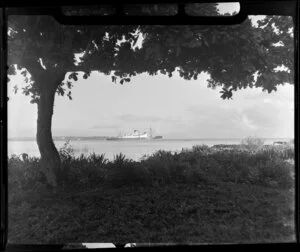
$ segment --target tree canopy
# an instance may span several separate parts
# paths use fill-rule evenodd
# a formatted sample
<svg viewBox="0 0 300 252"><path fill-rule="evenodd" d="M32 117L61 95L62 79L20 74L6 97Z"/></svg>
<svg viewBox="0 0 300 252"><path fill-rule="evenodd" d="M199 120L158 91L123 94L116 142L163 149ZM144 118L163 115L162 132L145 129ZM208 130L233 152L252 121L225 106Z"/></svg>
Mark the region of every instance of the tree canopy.
<svg viewBox="0 0 300 252"><path fill-rule="evenodd" d="M268 16L259 22L255 28L249 18L241 24L225 26L197 25L175 25L171 26L159 25L131 25L71 26L61 25L51 16L15 16L9 16L8 61L10 68L9 74L14 74L14 63L19 69L24 68L32 75L22 93L32 96L32 103L38 102L44 83L35 81L43 72L64 73L70 73L66 82L59 84L56 91L60 95L68 95L71 99L71 92L72 82L77 81L79 71L85 72L83 77L87 79L92 71L98 71L111 76L113 82L129 82L133 76L143 73L154 75L160 73L172 77L173 72L178 70L181 77L188 80L197 78L201 72L207 72L210 76L208 87L214 88L220 86L224 88L222 98L230 98L233 91L248 87L260 87L268 92L276 91L278 85L288 82L293 84L293 23L291 17L281 16ZM77 65L73 56L78 53L82 53L81 61ZM143 38L141 47L135 47L141 37ZM286 67L286 71L277 69L282 66ZM26 75L26 71L21 72Z"/></svg>

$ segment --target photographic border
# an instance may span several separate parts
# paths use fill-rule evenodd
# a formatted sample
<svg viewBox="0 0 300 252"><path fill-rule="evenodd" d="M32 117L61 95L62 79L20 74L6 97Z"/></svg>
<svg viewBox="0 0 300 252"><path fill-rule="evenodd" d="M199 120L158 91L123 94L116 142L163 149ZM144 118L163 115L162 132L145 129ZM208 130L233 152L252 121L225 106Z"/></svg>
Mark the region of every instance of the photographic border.
<svg viewBox="0 0 300 252"><path fill-rule="evenodd" d="M63 24L79 24L81 23L89 25L98 24L146 24L150 25L159 24L169 25L172 24L179 24L231 25L239 23L243 21L247 15L286 15L293 16L294 24L294 46L295 50L294 63L295 68L294 85L294 102L295 110L294 114L295 122L294 128L295 144L295 209L296 243L299 243L299 160L298 156L299 152L299 137L298 133L299 121L299 26L300 4L298 0L290 1L279 0L275 1L260 1L256 0L240 1L231 1L241 3L241 10L238 15L227 17L205 17L189 16L184 13L184 4L188 3L207 2L231 2L227 0L211 1L190 1L186 2L172 1L169 3L179 3L179 13L175 16L155 16L151 17L135 16L127 16L122 13L124 4L141 3L137 1L131 1L121 4L114 0L108 1L102 1L97 4L107 4L116 6L116 14L112 16L90 17L88 16L84 17L64 16L60 11L60 6L65 5L92 5L98 2L93 1L82 1L82 4L61 0L58 5L52 2L48 3L37 3L33 1L31 3L19 4L6 1L0 4L1 8L0 10L1 40L0 44L1 48L1 96L0 100L1 104L1 130L0 134L1 146L1 152L0 156L1 164L0 176L1 182L1 250L5 250L7 245L8 211L7 164L7 79L7 15L34 15L38 14L53 15L55 19ZM37 250L57 249L59 247L44 246L36 247ZM169 1L147 1L147 3L168 3ZM24 245L14 250L27 250ZM29 250L35 250L33 245ZM239 249L237 245L230 245Z"/></svg>

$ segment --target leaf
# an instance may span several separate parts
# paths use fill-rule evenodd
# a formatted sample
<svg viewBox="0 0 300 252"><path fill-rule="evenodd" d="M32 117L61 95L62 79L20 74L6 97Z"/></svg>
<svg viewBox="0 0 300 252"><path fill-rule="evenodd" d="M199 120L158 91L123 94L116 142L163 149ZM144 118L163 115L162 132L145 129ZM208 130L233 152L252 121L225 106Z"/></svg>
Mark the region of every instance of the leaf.
<svg viewBox="0 0 300 252"><path fill-rule="evenodd" d="M132 45L134 48L138 40L139 36L135 36L137 37L133 38L133 43Z"/></svg>
<svg viewBox="0 0 300 252"><path fill-rule="evenodd" d="M39 102L39 98L36 97L34 98L30 101L31 104L38 103Z"/></svg>
<svg viewBox="0 0 300 252"><path fill-rule="evenodd" d="M17 94L18 90L18 86L16 84L13 88L14 95L15 94Z"/></svg>
<svg viewBox="0 0 300 252"><path fill-rule="evenodd" d="M25 77L27 73L27 71L25 70L24 70L19 73Z"/></svg>
<svg viewBox="0 0 300 252"><path fill-rule="evenodd" d="M65 89L60 86L57 88L57 91L58 95L64 96L65 92Z"/></svg>
<svg viewBox="0 0 300 252"><path fill-rule="evenodd" d="M71 91L69 91L67 95L70 100L72 100L71 93Z"/></svg>
<svg viewBox="0 0 300 252"><path fill-rule="evenodd" d="M30 94L29 89L28 91L28 87L24 87L26 88L23 88L23 94L27 96Z"/></svg>
<svg viewBox="0 0 300 252"><path fill-rule="evenodd" d="M68 88L71 89L72 85L73 84L69 81L66 82L68 83L66 83Z"/></svg>
<svg viewBox="0 0 300 252"><path fill-rule="evenodd" d="M75 81L79 80L78 79L77 75L79 74L75 72L73 73L71 73L68 78L69 79L73 79Z"/></svg>
<svg viewBox="0 0 300 252"><path fill-rule="evenodd" d="M223 88L222 91L218 92L223 94L221 96L222 99L227 99L225 98L230 99L231 98L232 100L232 92L233 88L232 88L229 90L225 88Z"/></svg>

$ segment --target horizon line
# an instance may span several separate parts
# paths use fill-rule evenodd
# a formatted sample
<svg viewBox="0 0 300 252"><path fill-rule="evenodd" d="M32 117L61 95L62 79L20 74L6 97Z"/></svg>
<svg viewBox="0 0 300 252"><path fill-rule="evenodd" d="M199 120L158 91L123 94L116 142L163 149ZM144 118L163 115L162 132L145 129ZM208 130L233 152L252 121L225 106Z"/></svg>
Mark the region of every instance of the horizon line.
<svg viewBox="0 0 300 252"><path fill-rule="evenodd" d="M295 138L290 136L288 137L269 137L251 136L248 136L244 137L197 137L193 138L187 137L188 138L180 137L162 138L165 140L190 140L188 139L195 140L201 140L226 139L245 139L249 137L255 138L266 139L293 139ZM55 138L107 138L110 136L53 136L53 140ZM7 140L24 139L31 139L35 140L37 138L34 136L26 136L22 137L18 136L17 137L13 137L7 138Z"/></svg>

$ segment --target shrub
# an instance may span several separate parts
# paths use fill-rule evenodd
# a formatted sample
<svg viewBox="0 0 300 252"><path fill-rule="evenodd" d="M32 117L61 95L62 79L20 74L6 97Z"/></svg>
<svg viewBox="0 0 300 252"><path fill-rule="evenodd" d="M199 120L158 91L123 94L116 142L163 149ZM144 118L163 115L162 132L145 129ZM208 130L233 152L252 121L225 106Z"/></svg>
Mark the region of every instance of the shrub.
<svg viewBox="0 0 300 252"><path fill-rule="evenodd" d="M211 153L211 148L209 146L205 145L196 145L192 147L192 152L196 153L200 153L198 152L205 154Z"/></svg>
<svg viewBox="0 0 300 252"><path fill-rule="evenodd" d="M21 160L18 156L14 155L8 159L8 179L9 185L13 185L18 187L18 188L26 190L27 189L36 187L46 183L46 179L40 167L38 158L30 157L26 160L25 161Z"/></svg>
<svg viewBox="0 0 300 252"><path fill-rule="evenodd" d="M62 160L69 159L73 158L74 156L75 151L73 147L70 144L70 140L67 140L64 144L59 150L60 157Z"/></svg>
<svg viewBox="0 0 300 252"><path fill-rule="evenodd" d="M294 159L294 146L287 145L283 145L281 146L277 146L275 147L278 153L282 159Z"/></svg>
<svg viewBox="0 0 300 252"><path fill-rule="evenodd" d="M219 179L236 183L248 183L260 185L269 186L273 183L278 185L280 187L288 187L292 186L293 180L291 176L291 172L294 166L284 161L287 156L284 151L279 148L271 146L272 147L264 148L253 153L248 152L240 152L236 150L222 151L216 152L210 155L209 157L216 161L220 166L214 165L210 169L210 175L212 175ZM213 163L210 160L208 164Z"/></svg>
<svg viewBox="0 0 300 252"><path fill-rule="evenodd" d="M248 166L247 181L251 184L259 184L260 180L260 167L256 165L257 166Z"/></svg>
<svg viewBox="0 0 300 252"><path fill-rule="evenodd" d="M89 163L94 165L96 167L101 167L105 166L106 163L107 165L108 160L106 159L104 154L98 155L94 153L90 154L87 158L87 159Z"/></svg>
<svg viewBox="0 0 300 252"><path fill-rule="evenodd" d="M202 181L205 180L206 176L205 177L205 172L200 169L199 168L199 167L194 166L190 166L190 169L187 169L185 172L185 181L191 184L197 184Z"/></svg>
<svg viewBox="0 0 300 252"><path fill-rule="evenodd" d="M270 160L273 160L278 158L278 153L275 148L266 148L268 149L263 149L250 156L250 160L251 164L256 165L260 164L265 163Z"/></svg>
<svg viewBox="0 0 300 252"><path fill-rule="evenodd" d="M198 163L198 159L202 157L203 156L201 152L198 153L185 150L186 151L181 152L179 157L179 161L182 162L187 162L192 165L196 164Z"/></svg>
<svg viewBox="0 0 300 252"><path fill-rule="evenodd" d="M158 161L163 162L167 164L173 163L174 159L174 157L175 155L178 159L179 157L179 156L176 152L174 156L171 151L168 151L160 150L156 152L149 157L149 160L160 160Z"/></svg>
<svg viewBox="0 0 300 252"><path fill-rule="evenodd" d="M104 167L107 162L104 154L98 155L93 153L86 157L82 154L78 157L74 156L75 150L71 145L68 139L64 144L59 150L60 157L61 159L64 176L64 183L73 188L85 186L83 187L89 187L94 186L104 181Z"/></svg>
<svg viewBox="0 0 300 252"><path fill-rule="evenodd" d="M160 162L160 160L154 159L150 159L145 162L142 163L142 164L145 168L147 171L149 175L149 179L150 179L152 185L159 185L166 184L171 182L171 176L169 166L169 164L164 162Z"/></svg>
<svg viewBox="0 0 300 252"><path fill-rule="evenodd" d="M254 152L258 151L262 148L264 144L264 140L260 139L262 138L250 137L246 137L248 138L243 139L241 143L242 147L243 148L253 153Z"/></svg>
<svg viewBox="0 0 300 252"><path fill-rule="evenodd" d="M185 182L186 180L186 175L191 169L191 165L187 162L181 162L177 163L174 163L170 168L169 166L170 172L170 176L172 180L172 182Z"/></svg>
<svg viewBox="0 0 300 252"><path fill-rule="evenodd" d="M294 149L289 146L265 146L259 150L252 153L248 151L242 152L237 148L220 151L211 151L212 148L200 146L193 147L191 150L185 150L180 153L174 153L166 151L159 151L138 162L129 159L122 153L116 155L113 161L109 161L105 158L104 154L100 155L93 153L88 156L81 155L75 158L70 144L66 143L60 151L63 169L65 170L67 175L64 179L64 184L70 188L77 189L97 187L101 182L114 187L140 185L152 185L156 186L174 183L182 183L221 182L248 183L267 186L290 187L293 185L293 179L291 174L294 168L292 163L286 162L286 158L294 156ZM13 187L24 188L33 188L39 185L46 184L46 180L40 168L38 158L29 158L23 162L18 156L11 156L8 160L8 167L9 185Z"/></svg>
<svg viewBox="0 0 300 252"><path fill-rule="evenodd" d="M68 175L65 179L65 184L72 188L83 187L85 188L97 186L99 184L104 182L105 176L105 168L107 161L103 154L97 155L94 153L86 157L83 154L78 157L73 157L68 159L62 160L63 170L68 171Z"/></svg>
<svg viewBox="0 0 300 252"><path fill-rule="evenodd" d="M292 146L287 145L283 145L281 146L268 146L259 151L258 154L260 154L266 158L273 159L278 157L282 159L294 159L294 147Z"/></svg>
<svg viewBox="0 0 300 252"><path fill-rule="evenodd" d="M285 149L285 155L287 159L295 159L295 149L293 147L289 147Z"/></svg>
<svg viewBox="0 0 300 252"><path fill-rule="evenodd" d="M249 153L237 152L233 151L229 153L226 160L226 164L225 168L223 165L224 173L223 171L224 176L223 180L232 182L237 183L243 183L247 182L247 176L248 172L249 160L250 156Z"/></svg>
<svg viewBox="0 0 300 252"><path fill-rule="evenodd" d="M117 155L116 155L113 162L108 163L109 168L105 178L105 182L110 185L114 187L128 186L139 185L146 185L150 183L149 176L146 169L140 165L140 163L126 158L126 156L121 153Z"/></svg>
<svg viewBox="0 0 300 252"><path fill-rule="evenodd" d="M259 182L264 185L268 185L270 181L275 181L278 185L279 187L286 188L290 188L293 184L293 179L291 175L291 172L294 166L290 164L286 163L281 160L277 159L278 160L272 160L268 162L264 165L259 167L259 171L260 175Z"/></svg>

